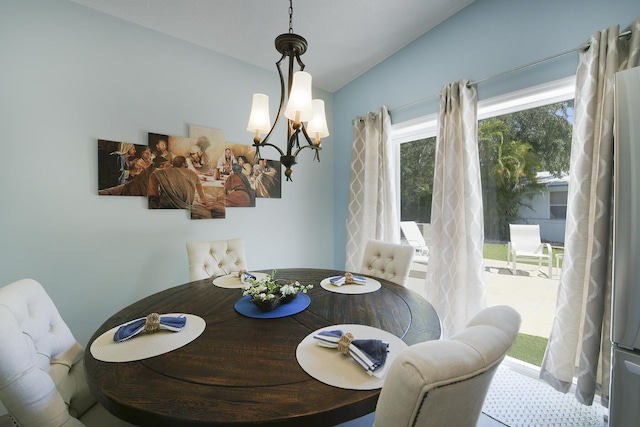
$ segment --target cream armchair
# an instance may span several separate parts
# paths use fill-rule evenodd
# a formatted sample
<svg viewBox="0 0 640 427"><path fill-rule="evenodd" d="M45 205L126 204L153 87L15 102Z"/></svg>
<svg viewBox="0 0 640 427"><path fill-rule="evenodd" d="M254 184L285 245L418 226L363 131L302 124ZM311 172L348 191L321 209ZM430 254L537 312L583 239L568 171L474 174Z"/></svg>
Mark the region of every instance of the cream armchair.
<svg viewBox="0 0 640 427"><path fill-rule="evenodd" d="M420 426L475 426L478 421L486 395L495 372L515 340L520 327L521 317L513 308L506 306L492 306L473 316L464 330L445 340L430 341L411 346L399 354L390 367L380 394L376 409L374 427Z"/></svg>
<svg viewBox="0 0 640 427"><path fill-rule="evenodd" d="M23 279L0 288L0 400L7 410L15 426L34 426L132 426L113 416L97 403L90 391L85 376L82 346L77 342L52 301L39 283L30 279Z"/></svg>
<svg viewBox="0 0 640 427"><path fill-rule="evenodd" d="M247 269L244 246L244 239L236 239L211 241L192 241L186 243L189 265L190 281L195 281L228 274Z"/></svg>
<svg viewBox="0 0 640 427"><path fill-rule="evenodd" d="M365 248L360 273L373 276L392 281L400 285L405 286L410 270L414 254L414 248L409 245L396 244L384 242L376 240L369 240Z"/></svg>

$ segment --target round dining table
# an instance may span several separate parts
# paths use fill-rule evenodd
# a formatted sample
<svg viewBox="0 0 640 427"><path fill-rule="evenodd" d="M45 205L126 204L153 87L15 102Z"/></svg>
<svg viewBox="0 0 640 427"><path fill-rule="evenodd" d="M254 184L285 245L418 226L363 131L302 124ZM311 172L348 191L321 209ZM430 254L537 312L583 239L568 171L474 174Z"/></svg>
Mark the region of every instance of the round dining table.
<svg viewBox="0 0 640 427"><path fill-rule="evenodd" d="M439 318L430 303L412 290L383 279L375 278L382 286L373 293L349 294L328 291L320 285L326 278L342 275L343 271L321 269L291 268L277 270L275 278L315 285L308 293L310 303L302 312L284 317L267 319L244 316L233 307L242 297L242 290L216 286L208 279L183 284L146 297L117 312L103 323L91 338L89 346L99 337L117 326L150 313L189 313L203 318L206 325L202 334L186 345L158 356L126 362L106 362L97 359L87 350L84 359L88 382L99 403L117 417L139 426L240 426L245 425L286 426L331 426L374 412L380 389L358 390L335 387L315 379L302 369L296 358L296 348L304 338L318 329L332 325L353 324L370 326L393 334L409 345L439 338L441 332Z"/></svg>

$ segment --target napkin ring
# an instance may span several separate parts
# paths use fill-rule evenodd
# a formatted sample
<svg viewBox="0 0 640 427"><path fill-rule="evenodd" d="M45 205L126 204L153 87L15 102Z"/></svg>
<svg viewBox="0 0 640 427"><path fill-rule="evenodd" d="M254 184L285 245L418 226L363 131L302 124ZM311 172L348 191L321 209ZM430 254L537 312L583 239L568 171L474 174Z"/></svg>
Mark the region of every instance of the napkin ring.
<svg viewBox="0 0 640 427"><path fill-rule="evenodd" d="M349 355L349 347L351 343L354 339L354 337L351 333L347 332L347 333L341 336L338 342L338 351L345 355Z"/></svg>
<svg viewBox="0 0 640 427"><path fill-rule="evenodd" d="M146 317L145 328L145 332L148 333L154 333L158 331L160 327L160 317L158 313L152 313L147 316Z"/></svg>
<svg viewBox="0 0 640 427"><path fill-rule="evenodd" d="M246 273L247 270L243 269L241 270L237 273L238 277L238 278L242 278L243 274Z"/></svg>
<svg viewBox="0 0 640 427"><path fill-rule="evenodd" d="M347 272L344 274L345 280L345 284L352 284L353 282L353 277L352 273Z"/></svg>

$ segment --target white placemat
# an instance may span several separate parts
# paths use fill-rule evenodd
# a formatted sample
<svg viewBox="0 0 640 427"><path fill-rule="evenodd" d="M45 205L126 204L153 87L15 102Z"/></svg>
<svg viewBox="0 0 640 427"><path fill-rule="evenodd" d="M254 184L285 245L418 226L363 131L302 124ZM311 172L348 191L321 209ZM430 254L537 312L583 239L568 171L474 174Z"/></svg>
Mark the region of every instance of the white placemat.
<svg viewBox="0 0 640 427"><path fill-rule="evenodd" d="M316 379L326 384L339 388L361 390L369 390L381 388L384 382L384 376L380 378L370 375L355 361L349 356L345 356L336 349L319 346L313 336L322 330L341 330L345 333L350 332L354 335L355 339L379 339L389 343L389 352L383 369L386 371L397 355L408 346L398 337L388 332L373 327L354 324L342 324L340 325L333 325L316 330L303 339L299 344L296 350L296 358L303 370Z"/></svg>
<svg viewBox="0 0 640 427"><path fill-rule="evenodd" d="M107 362L125 362L145 359L166 353L188 344L202 334L206 325L205 321L201 317L190 314L183 314L188 318L184 327L180 332L175 332L163 330L152 334L142 333L137 336L125 341L117 343L113 341L114 334L120 326L115 327L104 333L93 342L90 348L91 353L95 359ZM160 315L179 315L183 313L170 313Z"/></svg>
<svg viewBox="0 0 640 427"><path fill-rule="evenodd" d="M339 276L333 276L323 279L321 282L321 287L328 291L345 294L363 294L377 291L381 286L380 282L372 278L366 277L366 284L362 285L358 284L344 284L340 286L333 285L329 280L335 277L341 277Z"/></svg>
<svg viewBox="0 0 640 427"><path fill-rule="evenodd" d="M248 285L250 283L243 283L239 278L237 273L231 273L231 274L220 276L213 280L213 285L223 288L242 288ZM250 274L254 275L258 279L262 279L268 275L265 273L261 273L257 272L255 273L251 272Z"/></svg>

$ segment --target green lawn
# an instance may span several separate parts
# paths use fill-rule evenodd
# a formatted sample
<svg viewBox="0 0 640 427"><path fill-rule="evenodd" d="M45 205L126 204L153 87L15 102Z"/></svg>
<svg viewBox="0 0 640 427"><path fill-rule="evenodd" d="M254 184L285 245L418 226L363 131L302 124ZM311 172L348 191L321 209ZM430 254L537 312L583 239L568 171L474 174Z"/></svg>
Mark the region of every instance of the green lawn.
<svg viewBox="0 0 640 427"><path fill-rule="evenodd" d="M484 243L483 255L485 259L489 259L507 261L507 244L496 244Z"/></svg>
<svg viewBox="0 0 640 427"><path fill-rule="evenodd" d="M516 340L507 355L512 357L537 366L540 368L547 344L548 339L542 337L529 335L521 333L517 335Z"/></svg>
<svg viewBox="0 0 640 427"><path fill-rule="evenodd" d="M507 243L502 244L486 243L485 242L483 250L483 256L485 259L489 259L505 261L507 260ZM554 247L553 250L554 258L551 262L555 262L555 255L564 252L564 248L558 248ZM536 264L536 261L526 262L524 263ZM562 267L562 260L560 260L560 267Z"/></svg>

